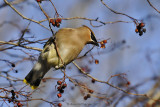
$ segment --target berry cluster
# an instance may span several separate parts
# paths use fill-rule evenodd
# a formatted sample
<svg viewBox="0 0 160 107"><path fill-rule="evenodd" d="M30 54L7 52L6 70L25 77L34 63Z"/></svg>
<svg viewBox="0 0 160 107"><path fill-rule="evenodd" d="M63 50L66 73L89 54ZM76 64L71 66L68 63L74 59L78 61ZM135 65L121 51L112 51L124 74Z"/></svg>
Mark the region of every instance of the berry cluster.
<svg viewBox="0 0 160 107"><path fill-rule="evenodd" d="M84 100L86 100L91 97L90 93L91 95L94 91L90 89L88 89L88 93L89 92L85 97L84 95Z"/></svg>
<svg viewBox="0 0 160 107"><path fill-rule="evenodd" d="M51 22L53 26L56 27L60 27L60 22L61 24L62 20L61 18L56 18L58 19L50 19L50 24Z"/></svg>
<svg viewBox="0 0 160 107"><path fill-rule="evenodd" d="M22 107L23 105L18 101L16 101L16 98L18 98L18 95L14 92L16 91L12 90L10 91L12 95L11 98L8 99L9 104L10 102L14 102L12 103L17 104L16 107Z"/></svg>
<svg viewBox="0 0 160 107"><path fill-rule="evenodd" d="M41 0L35 0L40 3L43 1Z"/></svg>
<svg viewBox="0 0 160 107"><path fill-rule="evenodd" d="M142 22L140 23L136 26L135 32L140 34L138 35L141 36L142 36L144 32L145 33L146 32L146 28L144 28L145 24Z"/></svg>
<svg viewBox="0 0 160 107"><path fill-rule="evenodd" d="M86 94L88 95L84 96L84 100L86 100L92 96L90 94Z"/></svg>
<svg viewBox="0 0 160 107"><path fill-rule="evenodd" d="M105 48L105 44L107 43L107 40L104 40L100 42L101 46L101 48Z"/></svg>
<svg viewBox="0 0 160 107"><path fill-rule="evenodd" d="M57 95L58 98L61 98L62 97L62 93L64 93L64 89L68 86L67 85L66 83L62 83L62 81L57 81L57 86L58 84L57 91L59 91L59 93Z"/></svg>

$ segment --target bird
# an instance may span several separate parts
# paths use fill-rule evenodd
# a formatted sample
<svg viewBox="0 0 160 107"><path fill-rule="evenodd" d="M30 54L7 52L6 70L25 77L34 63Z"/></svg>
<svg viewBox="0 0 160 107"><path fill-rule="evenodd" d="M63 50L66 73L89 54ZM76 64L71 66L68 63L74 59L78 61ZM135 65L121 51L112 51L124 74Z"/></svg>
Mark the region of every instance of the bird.
<svg viewBox="0 0 160 107"><path fill-rule="evenodd" d="M95 36L94 32L87 26L83 25L83 26L76 28L62 28L58 30L55 34L56 35L49 38L49 39L44 46L43 49L40 54L38 60L33 67L26 77L24 78L23 82L30 86L33 90L37 88L40 84L40 83L44 76L52 67L56 69L57 70L63 68L65 68L65 66L75 60L78 56L85 46L87 44L91 44L96 46L100 46L99 45Z"/></svg>

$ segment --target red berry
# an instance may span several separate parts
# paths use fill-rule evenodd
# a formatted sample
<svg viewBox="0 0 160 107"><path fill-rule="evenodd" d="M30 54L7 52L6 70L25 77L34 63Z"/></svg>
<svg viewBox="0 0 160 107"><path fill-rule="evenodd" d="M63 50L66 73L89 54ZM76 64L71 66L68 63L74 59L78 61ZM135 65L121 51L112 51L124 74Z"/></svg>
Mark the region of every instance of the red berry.
<svg viewBox="0 0 160 107"><path fill-rule="evenodd" d="M60 27L60 24L58 23L56 23L56 27Z"/></svg>
<svg viewBox="0 0 160 107"><path fill-rule="evenodd" d="M57 84L60 85L63 83L61 81L57 81Z"/></svg>
<svg viewBox="0 0 160 107"><path fill-rule="evenodd" d="M61 107L63 105L60 103L58 103L58 107Z"/></svg>
<svg viewBox="0 0 160 107"><path fill-rule="evenodd" d="M56 88L58 89L56 90L60 91L61 90L61 86L60 86Z"/></svg>
<svg viewBox="0 0 160 107"><path fill-rule="evenodd" d="M99 60L96 59L95 62L95 64L99 64Z"/></svg>
<svg viewBox="0 0 160 107"><path fill-rule="evenodd" d="M103 40L103 43L107 43L107 40Z"/></svg>
<svg viewBox="0 0 160 107"><path fill-rule="evenodd" d="M59 23L57 19L55 19L55 23Z"/></svg>
<svg viewBox="0 0 160 107"><path fill-rule="evenodd" d="M137 33L140 31L136 28L135 31Z"/></svg>
<svg viewBox="0 0 160 107"><path fill-rule="evenodd" d="M127 85L130 85L130 82L128 80Z"/></svg>
<svg viewBox="0 0 160 107"><path fill-rule="evenodd" d="M101 44L101 48L105 48L105 45L103 44Z"/></svg>
<svg viewBox="0 0 160 107"><path fill-rule="evenodd" d="M54 19L50 19L50 23L53 23L54 21Z"/></svg>
<svg viewBox="0 0 160 107"><path fill-rule="evenodd" d="M67 84L65 82L62 86L63 89L67 87Z"/></svg>
<svg viewBox="0 0 160 107"><path fill-rule="evenodd" d="M18 107L21 107L22 105L19 101L17 104Z"/></svg>
<svg viewBox="0 0 160 107"><path fill-rule="evenodd" d="M36 1L41 3L41 0L38 0Z"/></svg>
<svg viewBox="0 0 160 107"><path fill-rule="evenodd" d="M54 20L52 23L53 26L56 26L56 24Z"/></svg>
<svg viewBox="0 0 160 107"><path fill-rule="evenodd" d="M139 24L140 27L144 27L145 25L143 22Z"/></svg>
<svg viewBox="0 0 160 107"><path fill-rule="evenodd" d="M8 99L9 104L12 100L10 99Z"/></svg>
<svg viewBox="0 0 160 107"><path fill-rule="evenodd" d="M58 98L62 97L61 93L58 93L57 96Z"/></svg>
<svg viewBox="0 0 160 107"><path fill-rule="evenodd" d="M99 43L102 45L104 45L104 42L102 41Z"/></svg>
<svg viewBox="0 0 160 107"><path fill-rule="evenodd" d="M89 89L89 91L88 89L89 93L93 93L94 91Z"/></svg>
<svg viewBox="0 0 160 107"><path fill-rule="evenodd" d="M60 23L61 23L62 19L61 18L57 18L57 22Z"/></svg>

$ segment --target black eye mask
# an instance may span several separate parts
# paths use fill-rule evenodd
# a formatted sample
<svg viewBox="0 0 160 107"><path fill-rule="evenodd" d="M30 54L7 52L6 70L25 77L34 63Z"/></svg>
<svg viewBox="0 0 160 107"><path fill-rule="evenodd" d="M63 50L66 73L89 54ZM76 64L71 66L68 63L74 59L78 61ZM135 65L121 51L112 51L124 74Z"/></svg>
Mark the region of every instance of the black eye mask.
<svg viewBox="0 0 160 107"><path fill-rule="evenodd" d="M98 42L97 41L93 33L91 31L91 38L94 42Z"/></svg>

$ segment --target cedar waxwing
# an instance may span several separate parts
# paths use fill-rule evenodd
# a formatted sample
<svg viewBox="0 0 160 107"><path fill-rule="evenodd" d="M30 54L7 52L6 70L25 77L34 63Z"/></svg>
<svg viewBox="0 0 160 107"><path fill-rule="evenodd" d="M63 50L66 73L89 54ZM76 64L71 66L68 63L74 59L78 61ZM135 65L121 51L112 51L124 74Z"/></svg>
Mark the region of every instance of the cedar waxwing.
<svg viewBox="0 0 160 107"><path fill-rule="evenodd" d="M93 32L90 28L86 26L81 26L83 27L75 28L63 28L58 31L55 35L55 38L51 37L44 46L44 48L41 53L38 59L38 61L34 66L27 76L25 78L23 83L30 84L31 88L34 89L38 87L41 81L41 80L44 76L50 69L52 67L56 68L54 69L65 68L65 64L66 65L70 63L74 60L75 60L82 50L86 44L93 44L97 46L99 46L95 36Z"/></svg>

